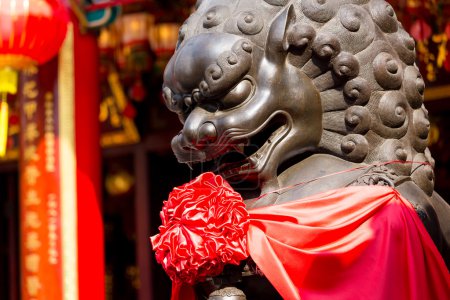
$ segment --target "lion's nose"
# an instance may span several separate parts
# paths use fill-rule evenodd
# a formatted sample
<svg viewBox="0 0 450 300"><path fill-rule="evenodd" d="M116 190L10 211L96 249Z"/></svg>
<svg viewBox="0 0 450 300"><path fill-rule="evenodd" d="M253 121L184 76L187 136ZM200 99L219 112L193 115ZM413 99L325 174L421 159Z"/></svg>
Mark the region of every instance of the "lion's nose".
<svg viewBox="0 0 450 300"><path fill-rule="evenodd" d="M198 130L198 134L196 144L195 146L200 149L204 148L204 147L217 141L218 134L216 128L214 124L210 122L204 122L206 123L202 124Z"/></svg>

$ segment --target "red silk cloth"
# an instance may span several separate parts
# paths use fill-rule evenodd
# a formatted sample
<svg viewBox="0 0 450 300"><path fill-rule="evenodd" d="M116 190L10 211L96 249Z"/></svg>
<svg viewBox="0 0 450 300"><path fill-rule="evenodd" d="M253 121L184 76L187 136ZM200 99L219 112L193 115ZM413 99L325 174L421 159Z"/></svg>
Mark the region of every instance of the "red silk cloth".
<svg viewBox="0 0 450 300"><path fill-rule="evenodd" d="M249 253L258 266L284 299L290 300L327 299L337 300L342 299L394 299L399 300L450 299L450 275L441 256L411 204L392 188L376 186L359 186L339 189L315 195L289 203L250 210L250 224L247 236ZM176 285L173 289L172 299L195 299L192 292L185 286L181 287Z"/></svg>

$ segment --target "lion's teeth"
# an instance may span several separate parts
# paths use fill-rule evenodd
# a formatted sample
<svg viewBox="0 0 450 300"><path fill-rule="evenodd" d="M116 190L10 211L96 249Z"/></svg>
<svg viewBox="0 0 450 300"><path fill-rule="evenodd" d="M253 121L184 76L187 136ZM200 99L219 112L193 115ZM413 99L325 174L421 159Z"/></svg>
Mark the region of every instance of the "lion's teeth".
<svg viewBox="0 0 450 300"><path fill-rule="evenodd" d="M239 152L243 153L244 151L245 144L238 144L234 146L235 150L239 151Z"/></svg>
<svg viewBox="0 0 450 300"><path fill-rule="evenodd" d="M252 156L248 158L249 162L249 164L253 165L251 166L255 166L257 165L259 160L258 157Z"/></svg>

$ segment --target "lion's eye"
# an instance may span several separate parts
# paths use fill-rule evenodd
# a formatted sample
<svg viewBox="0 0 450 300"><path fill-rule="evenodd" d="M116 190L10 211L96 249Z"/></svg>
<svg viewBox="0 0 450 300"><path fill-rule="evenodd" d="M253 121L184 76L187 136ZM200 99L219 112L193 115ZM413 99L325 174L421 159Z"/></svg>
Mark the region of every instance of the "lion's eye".
<svg viewBox="0 0 450 300"><path fill-rule="evenodd" d="M249 97L252 92L252 90L253 86L251 81L249 80L243 80L221 100L222 107L226 109L234 107L244 102Z"/></svg>

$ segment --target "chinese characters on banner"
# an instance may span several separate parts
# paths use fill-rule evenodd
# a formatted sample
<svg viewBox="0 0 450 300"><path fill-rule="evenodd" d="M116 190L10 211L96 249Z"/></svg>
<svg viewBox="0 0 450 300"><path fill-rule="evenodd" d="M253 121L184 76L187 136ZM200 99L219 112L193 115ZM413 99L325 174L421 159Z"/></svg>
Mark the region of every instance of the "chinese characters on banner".
<svg viewBox="0 0 450 300"><path fill-rule="evenodd" d="M57 95L57 61L55 60L39 68L31 68L23 72L20 85L21 128L23 128L23 133L20 138L20 202L21 268L22 300L44 300L62 299L62 273L60 199L58 166L59 162L58 151L58 124Z"/></svg>

